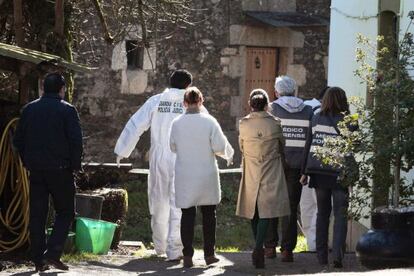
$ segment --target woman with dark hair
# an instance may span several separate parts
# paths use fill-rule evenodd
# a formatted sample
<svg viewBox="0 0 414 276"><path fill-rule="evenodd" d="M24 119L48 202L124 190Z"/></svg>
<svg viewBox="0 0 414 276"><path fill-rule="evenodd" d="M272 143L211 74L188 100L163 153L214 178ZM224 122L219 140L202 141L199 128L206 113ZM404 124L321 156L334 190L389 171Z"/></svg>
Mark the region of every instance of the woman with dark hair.
<svg viewBox="0 0 414 276"><path fill-rule="evenodd" d="M184 267L193 267L192 257L194 253L193 245L194 229L197 205L201 210L202 216L204 247L204 257L207 265L220 261L215 255L216 213L216 205L220 202L221 194L218 168L215 155L227 160L230 165L234 152L216 119L209 114L200 112L203 102L203 97L200 91L195 87L189 87L185 93L184 98L184 105L187 112L173 121L170 138L170 148L176 155L174 184L175 190L175 205L182 210L181 224L180 228L184 259Z"/></svg>
<svg viewBox="0 0 414 276"><path fill-rule="evenodd" d="M345 249L345 244L347 232L347 222L348 192L347 188L342 185L338 181L339 170L323 164L314 155L316 147L323 147L325 137L330 137L340 135L337 125L349 112L349 107L345 91L338 87L330 87L326 92L323 98L320 113L315 114L312 120L312 131L308 135L305 151L306 156L302 169L302 174L301 183L305 186L310 176L309 187L315 188L317 201L316 240L316 248L318 260L321 265L326 265L328 262L328 238L329 220L333 204L334 217L333 246L332 250L334 267L341 268Z"/></svg>
<svg viewBox="0 0 414 276"><path fill-rule="evenodd" d="M266 92L261 89L256 89L251 92L249 103L251 110L250 114L240 120L239 129L239 141L242 154L242 179L240 184L236 215L250 219L255 241L255 248L252 254L253 265L257 268L264 268L264 252L263 245L269 223L271 218L282 217L290 214L290 209L287 186L282 162L284 149L284 142L280 119L276 118L267 112L269 100Z"/></svg>

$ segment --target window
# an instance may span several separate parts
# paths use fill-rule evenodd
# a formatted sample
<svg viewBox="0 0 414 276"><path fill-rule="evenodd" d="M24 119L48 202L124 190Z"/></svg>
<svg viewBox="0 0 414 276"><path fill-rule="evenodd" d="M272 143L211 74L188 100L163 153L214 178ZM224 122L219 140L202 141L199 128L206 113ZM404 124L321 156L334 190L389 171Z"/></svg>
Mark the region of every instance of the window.
<svg viewBox="0 0 414 276"><path fill-rule="evenodd" d="M134 70L139 69L143 69L144 48L143 46L138 45L138 41L134 40L127 40L126 43L126 47L127 61L128 69Z"/></svg>

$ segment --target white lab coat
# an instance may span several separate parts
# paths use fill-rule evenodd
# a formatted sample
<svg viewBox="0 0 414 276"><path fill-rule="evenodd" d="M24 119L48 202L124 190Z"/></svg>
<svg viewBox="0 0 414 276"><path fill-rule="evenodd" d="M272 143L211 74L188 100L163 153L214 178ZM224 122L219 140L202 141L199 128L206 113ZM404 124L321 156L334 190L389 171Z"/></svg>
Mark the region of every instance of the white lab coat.
<svg viewBox="0 0 414 276"><path fill-rule="evenodd" d="M195 113L183 115L173 121L170 138L170 142L171 150L177 153L177 159L175 165L175 179L174 183L175 191L175 202L177 207L182 208L189 208L194 206L211 205L217 205L221 199L221 193L218 166L215 155L219 156L228 161L228 164L233 159L234 151L223 132L217 120L209 114Z"/></svg>
<svg viewBox="0 0 414 276"><path fill-rule="evenodd" d="M185 90L181 90L173 88L168 88L163 93L155 95L148 99L130 119L127 123L116 144L114 152L119 156L126 158L130 156L143 132L147 130L151 127L151 145L149 159L149 163L150 173L148 179L148 198L151 220L152 236L156 253L160 255L167 253L167 258L173 260L182 256L182 246L180 234L180 230L181 210L175 207L174 188L173 184L174 172L175 154L171 152L169 144L169 135L172 122L174 119L184 113L183 100Z"/></svg>

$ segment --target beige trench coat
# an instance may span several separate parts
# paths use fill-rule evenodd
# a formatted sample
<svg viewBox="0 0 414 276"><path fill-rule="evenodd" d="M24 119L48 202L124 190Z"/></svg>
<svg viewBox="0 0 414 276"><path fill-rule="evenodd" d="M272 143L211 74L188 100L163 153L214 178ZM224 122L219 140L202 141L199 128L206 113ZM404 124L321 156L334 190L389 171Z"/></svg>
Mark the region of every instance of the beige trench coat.
<svg viewBox="0 0 414 276"><path fill-rule="evenodd" d="M236 215L250 219L254 218L255 209L257 203L258 213L260 218L270 218L286 216L290 214L289 200L286 180L283 168L281 151L283 152L284 143L280 120L264 110L263 112L253 112L240 120L240 127L239 141L243 159L242 164L242 176L239 191Z"/></svg>

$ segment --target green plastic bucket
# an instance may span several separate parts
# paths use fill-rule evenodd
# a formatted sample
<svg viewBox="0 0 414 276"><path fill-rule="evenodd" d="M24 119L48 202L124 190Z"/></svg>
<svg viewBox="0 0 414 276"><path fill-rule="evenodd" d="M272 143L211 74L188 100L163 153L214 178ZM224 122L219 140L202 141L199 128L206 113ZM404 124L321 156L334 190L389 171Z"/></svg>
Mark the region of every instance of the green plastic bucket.
<svg viewBox="0 0 414 276"><path fill-rule="evenodd" d="M107 221L90 219L88 218L78 217L76 220L76 247L78 251L83 252L87 252L95 254L107 254L110 248L115 230L118 225Z"/></svg>

